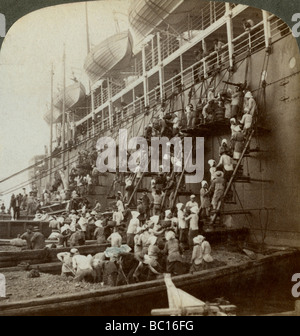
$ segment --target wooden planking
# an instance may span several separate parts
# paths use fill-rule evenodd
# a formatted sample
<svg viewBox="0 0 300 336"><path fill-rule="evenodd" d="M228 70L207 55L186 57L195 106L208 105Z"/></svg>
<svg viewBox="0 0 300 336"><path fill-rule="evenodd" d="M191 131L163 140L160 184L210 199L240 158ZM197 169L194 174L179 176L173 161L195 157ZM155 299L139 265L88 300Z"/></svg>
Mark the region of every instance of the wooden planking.
<svg viewBox="0 0 300 336"><path fill-rule="evenodd" d="M106 303L110 304L114 304L118 301L122 301L130 298L134 298L146 295L165 292L166 288L163 280L156 280L154 281L107 289L102 289L98 291L67 295L62 295L54 297L42 299L36 299L20 302L11 303L0 305L0 315L23 315L46 314L65 309L71 309L85 305L102 304ZM223 281L230 282L237 277L247 277L252 274L259 274L275 266L278 267L282 262L286 263L290 258L299 258L300 251L286 252L277 253L271 256L264 257L257 261L244 263L234 266L228 266L206 271L175 277L172 279L177 288L190 288L194 286L200 287L213 281Z"/></svg>

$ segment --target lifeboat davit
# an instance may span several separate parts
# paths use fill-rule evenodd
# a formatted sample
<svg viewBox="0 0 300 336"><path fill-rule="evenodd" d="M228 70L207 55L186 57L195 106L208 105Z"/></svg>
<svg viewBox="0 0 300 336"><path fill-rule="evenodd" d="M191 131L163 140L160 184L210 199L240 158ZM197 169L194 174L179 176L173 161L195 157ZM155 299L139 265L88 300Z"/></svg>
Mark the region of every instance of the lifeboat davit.
<svg viewBox="0 0 300 336"><path fill-rule="evenodd" d="M93 84L99 80L109 75L112 75L119 72L130 65L132 60L133 40L131 33L127 31L112 36L102 42L91 51L88 55L85 62L84 68L86 72Z"/></svg>

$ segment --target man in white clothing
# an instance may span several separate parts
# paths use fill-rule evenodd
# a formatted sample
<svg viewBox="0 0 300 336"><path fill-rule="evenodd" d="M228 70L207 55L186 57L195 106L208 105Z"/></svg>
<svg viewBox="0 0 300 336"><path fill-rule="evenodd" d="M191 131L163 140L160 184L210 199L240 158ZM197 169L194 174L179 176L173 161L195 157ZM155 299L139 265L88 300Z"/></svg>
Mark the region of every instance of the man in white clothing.
<svg viewBox="0 0 300 336"><path fill-rule="evenodd" d="M75 274L75 276L74 281L75 281L79 282L84 280L89 281L93 281L95 278L95 273L92 267L92 256L90 255L86 257L79 254L79 252L73 256L72 260L72 264Z"/></svg>

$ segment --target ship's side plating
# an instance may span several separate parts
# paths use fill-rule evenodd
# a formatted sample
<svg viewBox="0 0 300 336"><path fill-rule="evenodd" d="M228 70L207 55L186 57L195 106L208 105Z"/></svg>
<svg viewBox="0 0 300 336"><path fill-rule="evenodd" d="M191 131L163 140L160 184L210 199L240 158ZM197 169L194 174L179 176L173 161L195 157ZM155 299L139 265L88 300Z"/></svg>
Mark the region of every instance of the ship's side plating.
<svg viewBox="0 0 300 336"><path fill-rule="evenodd" d="M232 217L234 225L251 226L254 240L260 240L266 234L266 242L274 244L300 245L299 203L300 165L298 152L300 119L299 112L300 60L297 42L285 24L279 19L266 12L240 5L231 8L228 4L221 4L210 2L208 7L209 24L193 25L193 16L200 18L202 11L189 13L189 25L193 28L184 31L175 26L171 34L163 34L161 27L152 36L152 40L136 55L131 70L134 75L131 83L128 79L126 85L116 85L114 78L106 78L100 86L94 90L95 110L77 123L77 129L84 128L86 133L79 136L76 148L72 149L70 156L74 158L79 150L91 148L100 136L108 135L116 137L120 128L128 129L129 137L142 135L143 129L159 112L158 100L164 97L170 98L174 89L174 79L179 76L184 85L185 90L177 98L167 99L167 105L170 112L184 108L188 101L191 88L195 90L194 103L198 101L201 86L215 85L218 91L224 89L223 79L237 83L247 81L257 101L263 122L251 144L252 148L259 147L260 151L251 154L244 162L244 175L251 177L250 183L235 183L237 194L236 204L225 205L225 212ZM209 66L215 66L216 58L196 61L193 55L199 46L210 45L215 38L222 40L227 48L221 58L222 67L218 73L209 72ZM205 138L205 178L209 180L207 162L212 157L217 161L220 139L230 137L229 126L227 131L208 134ZM113 177L109 175L107 187L96 187L92 199L100 198L105 202ZM252 18L255 24L252 36L249 41L248 33L242 29L242 18ZM202 64L203 82L195 83L195 68L197 64ZM199 195L200 185L187 185L185 189ZM149 187L149 177L143 181L144 187ZM182 13L184 6L184 0L177 10ZM262 87L262 74L266 82L266 86ZM96 115L96 123L92 124L93 113ZM181 33L175 38L176 28ZM249 56L249 42L252 49ZM174 76L174 69L179 72ZM181 195L182 201L187 198ZM193 134L201 136L201 132Z"/></svg>

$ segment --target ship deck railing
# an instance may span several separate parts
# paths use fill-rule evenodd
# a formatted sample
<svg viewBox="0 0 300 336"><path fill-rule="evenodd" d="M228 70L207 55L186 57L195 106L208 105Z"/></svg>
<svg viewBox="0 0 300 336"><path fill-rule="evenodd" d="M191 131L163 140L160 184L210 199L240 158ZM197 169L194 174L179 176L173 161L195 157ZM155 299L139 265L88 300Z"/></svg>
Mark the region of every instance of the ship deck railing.
<svg viewBox="0 0 300 336"><path fill-rule="evenodd" d="M183 89L188 89L204 78L208 78L214 74L214 70L219 69L229 69L230 60L228 44L225 44L220 52L213 52L177 74L163 83L163 97L161 97L160 87L156 87L149 91L147 99L150 108L161 102L163 98L172 96L176 90L176 85L178 82L178 77L180 77L180 84ZM104 114L104 109L98 113L97 124L96 126L89 123L87 134L87 139L97 128L97 132L106 131L113 127L120 125L138 115L144 113L145 105L145 97L136 97L133 101L119 110L117 116L112 116L112 120L109 119L108 110ZM233 39L234 55L234 59L235 63L241 61L251 54L253 54L265 48L265 34L263 20L252 28L250 36L248 32L245 32ZM270 28L271 44L291 33L289 27L280 19L274 15L269 16ZM106 89L101 99L96 97L101 103L105 103L104 99L108 100L107 89ZM119 89L121 90L123 86L120 84ZM119 90L115 87L114 92ZM84 138L80 136L81 142ZM156 56L153 57L156 61Z"/></svg>
<svg viewBox="0 0 300 336"><path fill-rule="evenodd" d="M265 41L263 21L262 21L252 28L251 39L249 42L249 34L246 32L237 37L233 40L234 54L236 58L236 61L241 60L247 56L250 48L252 51L257 51L264 48ZM280 19L273 15L269 19L271 27L271 32L272 42L274 42L281 37L282 32L285 29L289 29L285 23ZM173 36L166 41L161 41L162 45L162 60L163 60L171 55L180 48L180 44L175 36ZM159 57L158 56L158 49L156 46L153 50L149 50L146 54L146 70L148 71L157 66ZM213 53L206 57L207 64L207 71L209 74L209 69L215 68L216 64L213 63L220 63L220 59L216 60ZM221 63L229 63L229 56L228 43L220 55ZM100 106L99 103L104 104L108 99L107 89L104 89L103 97L99 100L98 93L95 104L96 108ZM169 96L175 90L169 88L173 85L167 85L175 79L173 77L164 84L165 96ZM112 86L113 95L119 94L126 87L123 85L116 86ZM143 74L142 58L138 62L138 75L140 78ZM206 59L194 63L193 68L196 68L198 64L201 71L201 65ZM151 92L152 96L148 99L153 102L155 94L153 89ZM182 77L186 76L187 71L185 69L184 74L178 73ZM197 27L190 26L192 30ZM204 72L199 74L205 76ZM216 13L216 17L218 17L218 13ZM191 78L194 77L192 73Z"/></svg>

